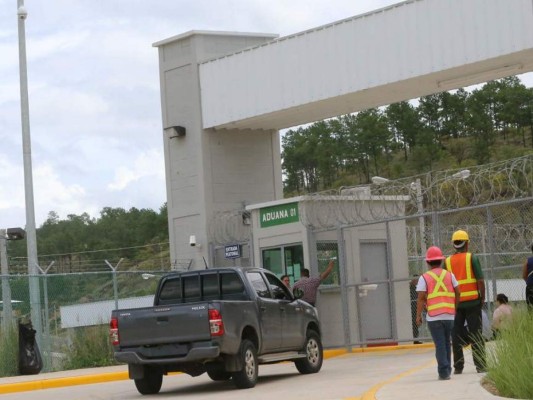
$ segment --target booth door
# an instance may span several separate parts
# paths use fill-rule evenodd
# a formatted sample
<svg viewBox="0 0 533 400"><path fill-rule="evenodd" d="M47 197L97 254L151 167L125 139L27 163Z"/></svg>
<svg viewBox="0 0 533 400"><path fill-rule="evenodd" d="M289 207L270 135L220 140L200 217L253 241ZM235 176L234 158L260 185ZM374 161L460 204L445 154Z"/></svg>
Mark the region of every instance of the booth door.
<svg viewBox="0 0 533 400"><path fill-rule="evenodd" d="M359 287L358 292L358 296L361 316L360 320L362 337L362 341L377 341L385 339L392 339L392 322L389 279L387 253L387 242L360 242L360 249L361 271L361 285L370 284L374 282L387 281L386 283L378 283L375 290L367 290L366 292Z"/></svg>

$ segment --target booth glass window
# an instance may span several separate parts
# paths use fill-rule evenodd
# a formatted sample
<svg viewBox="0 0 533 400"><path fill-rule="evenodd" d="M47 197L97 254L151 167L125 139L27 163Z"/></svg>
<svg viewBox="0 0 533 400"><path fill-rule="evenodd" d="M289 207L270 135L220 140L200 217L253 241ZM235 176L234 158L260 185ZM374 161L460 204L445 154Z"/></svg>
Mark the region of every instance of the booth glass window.
<svg viewBox="0 0 533 400"><path fill-rule="evenodd" d="M338 246L337 242L317 242L317 252L318 270L320 274L326 270L330 260L333 256L337 258L334 269L331 274L321 283L327 285L340 285L339 267L338 258Z"/></svg>
<svg viewBox="0 0 533 400"><path fill-rule="evenodd" d="M280 277L285 274L289 276L290 280L291 286L300 279L300 269L305 268L304 263L303 244L293 244L273 248L263 249L262 252L262 267L271 271L278 277Z"/></svg>
<svg viewBox="0 0 533 400"><path fill-rule="evenodd" d="M271 271L279 277L284 274L283 270L284 272L282 261L282 248L273 248L267 249L262 252L262 267Z"/></svg>

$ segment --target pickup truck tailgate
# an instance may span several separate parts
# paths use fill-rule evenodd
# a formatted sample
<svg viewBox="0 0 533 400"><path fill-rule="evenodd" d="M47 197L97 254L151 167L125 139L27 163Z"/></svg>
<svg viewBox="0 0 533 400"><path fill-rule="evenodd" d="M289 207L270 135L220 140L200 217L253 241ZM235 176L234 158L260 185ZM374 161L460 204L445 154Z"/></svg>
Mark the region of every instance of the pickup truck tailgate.
<svg viewBox="0 0 533 400"><path fill-rule="evenodd" d="M192 341L207 340L211 339L207 303L195 303L193 304L182 304L123 310L118 310L117 312L120 347L163 344L168 343L184 343Z"/></svg>

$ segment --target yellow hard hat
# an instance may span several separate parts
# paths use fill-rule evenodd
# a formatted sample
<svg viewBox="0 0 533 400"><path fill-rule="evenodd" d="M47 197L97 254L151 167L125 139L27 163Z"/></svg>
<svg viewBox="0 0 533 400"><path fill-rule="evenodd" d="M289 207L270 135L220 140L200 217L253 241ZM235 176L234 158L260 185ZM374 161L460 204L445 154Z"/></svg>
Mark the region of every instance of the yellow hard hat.
<svg viewBox="0 0 533 400"><path fill-rule="evenodd" d="M453 242L458 241L469 241L469 237L467 232L463 230L458 230L454 232L452 236L452 240Z"/></svg>

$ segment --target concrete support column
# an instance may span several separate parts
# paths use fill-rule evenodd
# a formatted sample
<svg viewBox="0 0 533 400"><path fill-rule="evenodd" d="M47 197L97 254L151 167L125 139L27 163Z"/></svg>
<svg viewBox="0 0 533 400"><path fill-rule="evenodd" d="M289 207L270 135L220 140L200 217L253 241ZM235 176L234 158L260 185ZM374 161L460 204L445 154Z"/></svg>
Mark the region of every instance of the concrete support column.
<svg viewBox="0 0 533 400"><path fill-rule="evenodd" d="M219 131L203 129L201 102L201 80L199 74L199 63L274 39L274 35L247 34L193 31L154 44L159 50L161 95L163 127L171 260L174 268L185 268L198 269L205 268L204 262L209 260L209 243L212 242L214 229L225 229L216 225L216 213L235 210L244 210L246 204L282 199L281 162L279 132L275 130L223 130ZM195 238L196 246L190 246L191 235Z"/></svg>

